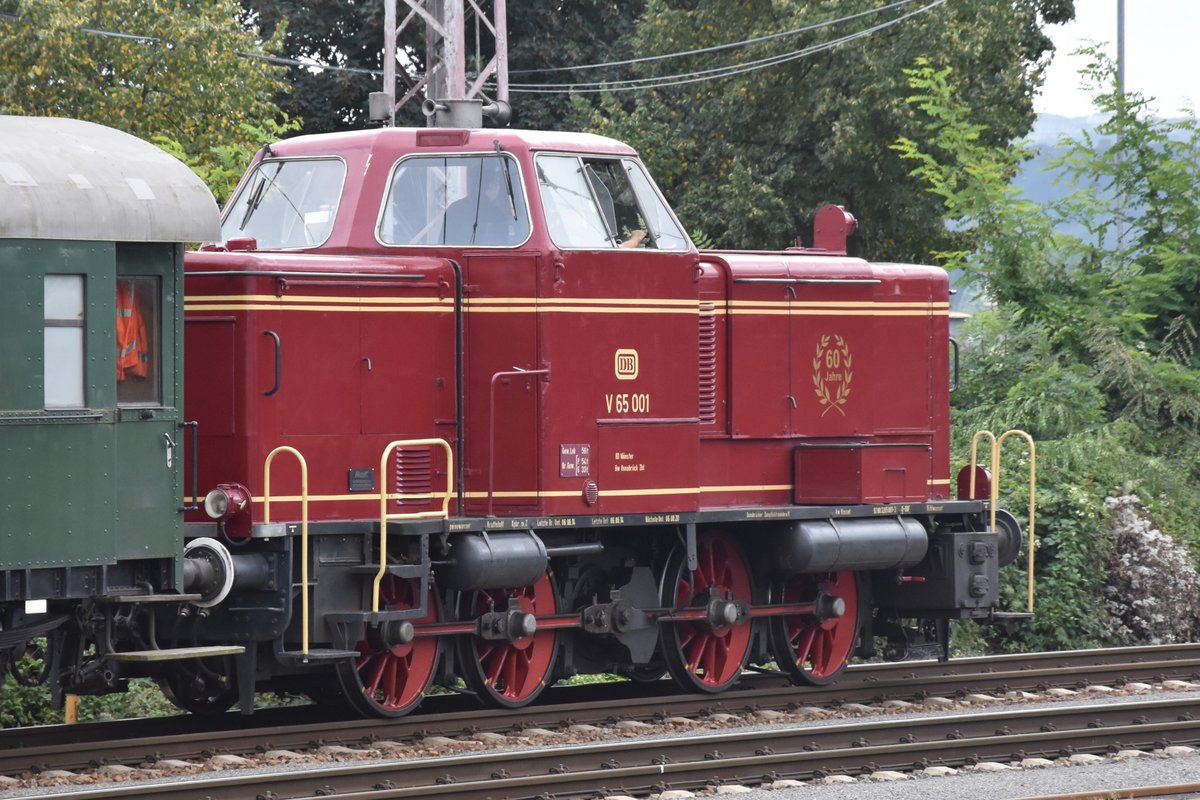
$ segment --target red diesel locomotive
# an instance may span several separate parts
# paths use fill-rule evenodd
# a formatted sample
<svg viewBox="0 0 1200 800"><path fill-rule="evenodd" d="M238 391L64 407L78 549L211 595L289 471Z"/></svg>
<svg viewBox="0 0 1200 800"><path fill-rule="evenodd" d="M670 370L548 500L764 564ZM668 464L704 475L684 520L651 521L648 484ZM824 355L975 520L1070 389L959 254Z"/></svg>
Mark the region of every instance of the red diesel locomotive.
<svg viewBox="0 0 1200 800"><path fill-rule="evenodd" d="M1014 524L990 530L983 500L951 499L948 396L951 382L947 276L939 268L866 262L846 254L855 219L835 205L817 212L813 245L776 252L698 252L630 147L598 136L509 130L390 129L295 138L262 148L224 212L221 243L186 255L185 408L193 429L188 556L205 565L198 611L170 645L243 644L241 655L174 663L166 680L175 702L197 712L250 706L254 689L285 688L381 717L408 713L434 684L459 685L495 706L521 707L561 676L610 671L646 681L667 674L689 691L719 692L735 683L746 665L774 663L800 684L833 681L853 653L871 654L879 637L889 658L946 654L949 619L995 619L998 571L1020 548Z"/></svg>

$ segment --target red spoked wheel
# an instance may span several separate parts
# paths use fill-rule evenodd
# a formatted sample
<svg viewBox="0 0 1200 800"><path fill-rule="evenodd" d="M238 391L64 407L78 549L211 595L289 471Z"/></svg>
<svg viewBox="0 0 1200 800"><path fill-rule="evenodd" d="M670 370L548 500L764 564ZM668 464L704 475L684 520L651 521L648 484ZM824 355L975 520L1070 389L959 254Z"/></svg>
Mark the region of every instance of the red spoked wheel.
<svg viewBox="0 0 1200 800"><path fill-rule="evenodd" d="M549 682L557 652L557 631L545 630L526 635L489 639L478 636L460 636L458 643L458 663L461 676L469 689L488 705L505 708L517 708L532 702ZM530 586L517 589L485 590L462 593L459 606L459 620L476 620L482 615L516 611L532 620L557 614L557 594L551 576L548 572Z"/></svg>
<svg viewBox="0 0 1200 800"><path fill-rule="evenodd" d="M401 717L417 707L432 683L436 671L440 650L438 637L417 637L408 642L390 648L375 642L364 628L362 637L354 647L360 655L357 659L338 664L336 671L344 699L351 708L361 714L387 718ZM419 608L420 581L400 579L387 575L380 585L380 607L389 611ZM430 585L426 600L426 614L407 621L414 624L439 622L440 614L435 594Z"/></svg>
<svg viewBox="0 0 1200 800"><path fill-rule="evenodd" d="M676 682L686 690L713 693L725 690L737 681L749 655L752 623L739 610L739 605L749 606L752 601L752 584L746 559L735 542L724 534L705 534L697 540L697 568L693 573L687 569L686 552L682 546L677 547L668 560L661 585L661 599L664 606L677 610L702 608L706 611L703 619L676 622L664 625L662 633L662 653L668 670Z"/></svg>
<svg viewBox="0 0 1200 800"><path fill-rule="evenodd" d="M856 644L859 630L859 609L857 580L854 571L841 571L832 573L790 576L776 584L773 591L773 603L792 604L812 603L816 606L815 613L775 617L771 619L770 632L771 650L777 664L798 685L827 685L836 679L845 668Z"/></svg>

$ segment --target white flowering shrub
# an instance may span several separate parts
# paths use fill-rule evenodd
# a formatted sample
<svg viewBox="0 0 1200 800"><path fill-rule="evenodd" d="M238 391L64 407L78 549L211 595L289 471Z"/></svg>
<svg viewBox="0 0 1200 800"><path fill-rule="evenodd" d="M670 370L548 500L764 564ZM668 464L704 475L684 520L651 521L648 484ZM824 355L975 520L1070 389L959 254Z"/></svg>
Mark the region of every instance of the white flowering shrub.
<svg viewBox="0 0 1200 800"><path fill-rule="evenodd" d="M1147 510L1135 494L1105 498L1105 503L1111 514L1112 546L1106 559L1107 581L1104 591L1114 637L1132 644L1166 644L1193 640L1200 631L1200 576L1187 549L1173 538L1155 527Z"/></svg>

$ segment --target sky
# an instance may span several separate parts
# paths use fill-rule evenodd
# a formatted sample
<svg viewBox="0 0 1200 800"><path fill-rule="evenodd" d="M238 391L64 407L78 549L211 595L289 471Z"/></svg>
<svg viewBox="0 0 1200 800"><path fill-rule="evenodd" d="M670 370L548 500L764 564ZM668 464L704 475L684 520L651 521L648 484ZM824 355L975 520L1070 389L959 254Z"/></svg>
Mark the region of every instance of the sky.
<svg viewBox="0 0 1200 800"><path fill-rule="evenodd" d="M1125 81L1127 89L1156 99L1154 107L1158 113L1171 117L1181 106L1200 112L1200 0L1125 0ZM1084 118L1093 112L1087 94L1079 88L1080 80L1077 70L1087 62L1084 58L1070 56L1071 52L1087 43L1108 43L1107 50L1115 61L1117 49L1117 0L1075 0L1076 20L1066 25L1047 26L1046 31L1057 47L1041 96L1034 101L1037 112Z"/></svg>

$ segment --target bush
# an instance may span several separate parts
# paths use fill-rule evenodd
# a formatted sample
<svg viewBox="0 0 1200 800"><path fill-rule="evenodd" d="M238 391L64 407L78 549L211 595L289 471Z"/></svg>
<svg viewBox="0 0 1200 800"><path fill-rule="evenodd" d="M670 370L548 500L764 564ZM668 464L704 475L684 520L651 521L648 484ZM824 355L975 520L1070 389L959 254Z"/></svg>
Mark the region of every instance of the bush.
<svg viewBox="0 0 1200 800"><path fill-rule="evenodd" d="M154 680L139 678L130 680L128 692L80 697L78 716L79 722L103 721L141 717L162 716L182 713L167 700ZM51 706L49 687L45 685L26 687L9 678L0 687L0 727L11 727L60 724L64 722L64 712Z"/></svg>

